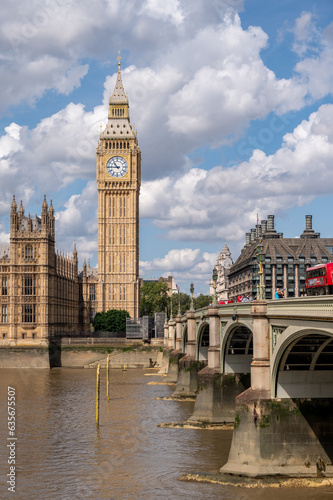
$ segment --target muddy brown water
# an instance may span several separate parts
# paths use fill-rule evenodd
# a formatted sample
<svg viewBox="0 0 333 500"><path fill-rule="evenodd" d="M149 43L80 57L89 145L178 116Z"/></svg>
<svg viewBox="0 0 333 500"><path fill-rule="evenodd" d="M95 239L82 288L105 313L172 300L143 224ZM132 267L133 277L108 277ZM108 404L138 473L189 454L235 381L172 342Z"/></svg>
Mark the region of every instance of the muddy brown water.
<svg viewBox="0 0 333 500"><path fill-rule="evenodd" d="M214 484L201 484L178 481L181 474L196 472L216 472L227 460L233 431L159 428L158 423L183 421L191 415L194 402L157 400L153 398L169 396L174 390L173 386L147 385L150 380L162 381L160 377L146 377L147 370L110 370L110 401L106 400L105 369L101 374L100 428L96 430L95 415L95 394L96 378L95 369L59 369L0 370L0 444L1 454L0 499L12 498L29 500L110 499L169 499L217 499L258 500L267 499L324 500L333 499L333 487L315 488L246 489L239 487ZM8 482L10 448L6 444L14 442L8 432L8 386L15 389L15 493L8 491Z"/></svg>

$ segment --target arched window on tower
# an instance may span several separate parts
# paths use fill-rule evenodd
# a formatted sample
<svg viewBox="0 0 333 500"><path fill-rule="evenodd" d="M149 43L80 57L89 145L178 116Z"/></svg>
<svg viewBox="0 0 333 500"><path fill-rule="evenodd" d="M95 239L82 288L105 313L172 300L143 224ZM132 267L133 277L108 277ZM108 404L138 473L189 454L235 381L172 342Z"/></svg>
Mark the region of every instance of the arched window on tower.
<svg viewBox="0 0 333 500"><path fill-rule="evenodd" d="M33 259L33 246L31 245L27 245L25 248L25 258L28 259Z"/></svg>

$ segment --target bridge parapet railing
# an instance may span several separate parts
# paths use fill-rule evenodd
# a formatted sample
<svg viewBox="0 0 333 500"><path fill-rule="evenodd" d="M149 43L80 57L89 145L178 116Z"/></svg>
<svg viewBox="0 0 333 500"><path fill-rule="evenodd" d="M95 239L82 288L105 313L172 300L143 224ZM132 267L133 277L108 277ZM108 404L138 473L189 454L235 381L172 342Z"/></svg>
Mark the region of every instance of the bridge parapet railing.
<svg viewBox="0 0 333 500"><path fill-rule="evenodd" d="M270 318L303 318L319 320L329 320L333 321L333 295L326 296L322 296L280 299L267 301L268 308L267 315Z"/></svg>

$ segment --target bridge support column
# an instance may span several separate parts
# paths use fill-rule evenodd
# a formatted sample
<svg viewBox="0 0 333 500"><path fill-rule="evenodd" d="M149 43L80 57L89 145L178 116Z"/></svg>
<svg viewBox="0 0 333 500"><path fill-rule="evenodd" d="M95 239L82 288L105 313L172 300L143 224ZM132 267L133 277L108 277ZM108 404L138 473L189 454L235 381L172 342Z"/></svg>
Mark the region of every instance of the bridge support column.
<svg viewBox="0 0 333 500"><path fill-rule="evenodd" d="M181 317L179 314L176 318L176 350L179 352L183 351L182 350L182 330Z"/></svg>
<svg viewBox="0 0 333 500"><path fill-rule="evenodd" d="M176 388L172 396L177 397L184 397L195 396L197 388L197 374L200 368L202 368L203 364L196 360L196 328L195 315L194 311L187 311L187 320L188 340L186 346L186 355L181 358L179 362L177 383Z"/></svg>
<svg viewBox="0 0 333 500"><path fill-rule="evenodd" d="M170 382L176 384L178 376L178 371L179 353L176 349L176 341L175 337L176 333L176 321L170 318L169 323L169 346L167 356L168 354L168 364L166 374L167 374L165 382Z"/></svg>
<svg viewBox="0 0 333 500"><path fill-rule="evenodd" d="M173 343L171 348L169 345L170 345L170 321L168 322L166 321L164 325L164 341L163 356L161 365L161 369L159 370L159 374L166 374L168 373L169 365L169 361L170 353L173 349Z"/></svg>
<svg viewBox="0 0 333 500"><path fill-rule="evenodd" d="M218 308L213 306L208 309L209 319L209 335L208 366L198 372L198 386L195 404L192 416L188 420L191 422L223 423L234 422L235 406L235 397L249 387L250 383L250 375L226 374L221 374L220 361L220 319L218 313Z"/></svg>
<svg viewBox="0 0 333 500"><path fill-rule="evenodd" d="M311 400L291 399L277 399L271 397L270 388L269 347L269 326L266 314L267 308L265 301L255 301L252 306L251 313L253 317L253 360L251 366L251 387L236 398L235 418L233 438L227 464L220 469L222 473L252 476L275 475L303 477L333 476L333 399L315 399Z"/></svg>
<svg viewBox="0 0 333 500"><path fill-rule="evenodd" d="M179 366L179 362L180 358L184 356L181 350L181 316L177 316L172 322L171 326L169 330L169 343L172 337L172 345L176 347L169 352L169 361L167 375L165 381L168 382L176 383L178 378Z"/></svg>

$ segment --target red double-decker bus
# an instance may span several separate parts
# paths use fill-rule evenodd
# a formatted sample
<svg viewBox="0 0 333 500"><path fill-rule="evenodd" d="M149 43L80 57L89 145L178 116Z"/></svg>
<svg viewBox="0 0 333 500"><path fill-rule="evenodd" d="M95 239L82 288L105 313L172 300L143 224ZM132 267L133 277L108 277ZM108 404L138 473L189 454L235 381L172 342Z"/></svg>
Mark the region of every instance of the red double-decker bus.
<svg viewBox="0 0 333 500"><path fill-rule="evenodd" d="M306 291L308 296L319 295L324 295L333 294L333 262L323 264L319 264L315 266L311 267L306 270L306 278L305 283Z"/></svg>

